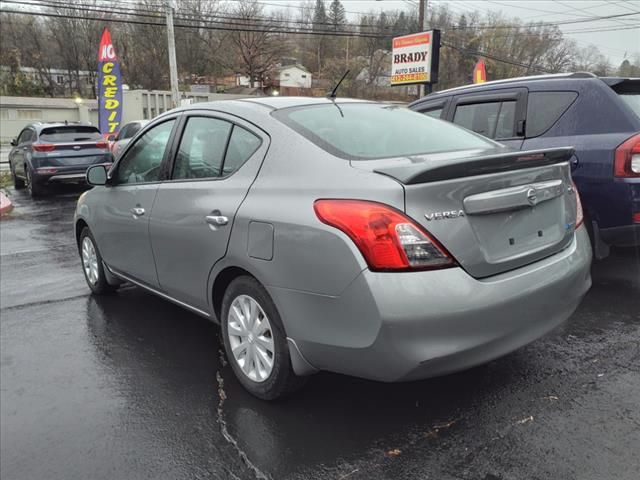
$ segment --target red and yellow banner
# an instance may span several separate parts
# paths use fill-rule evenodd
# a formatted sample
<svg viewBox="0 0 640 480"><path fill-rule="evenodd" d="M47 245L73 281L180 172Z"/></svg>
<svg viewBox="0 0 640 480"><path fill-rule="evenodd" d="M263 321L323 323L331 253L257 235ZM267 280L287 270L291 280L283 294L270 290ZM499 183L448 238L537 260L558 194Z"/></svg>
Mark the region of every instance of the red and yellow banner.
<svg viewBox="0 0 640 480"><path fill-rule="evenodd" d="M487 81L486 68L485 60L481 58L476 64L473 71L473 84L479 83L483 83Z"/></svg>

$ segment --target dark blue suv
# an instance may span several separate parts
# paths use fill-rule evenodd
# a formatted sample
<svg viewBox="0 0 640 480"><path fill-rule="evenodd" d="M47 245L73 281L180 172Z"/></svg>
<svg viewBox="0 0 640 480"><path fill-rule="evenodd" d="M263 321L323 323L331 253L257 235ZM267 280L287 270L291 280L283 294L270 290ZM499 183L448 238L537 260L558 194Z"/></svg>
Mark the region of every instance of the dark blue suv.
<svg viewBox="0 0 640 480"><path fill-rule="evenodd" d="M580 193L585 212L585 216L596 258L603 258L608 255L610 246L640 246L640 79L597 77L587 72L509 79L455 88L431 94L411 104L410 108L434 117L453 122L511 147L523 150L564 146L574 146L576 151L573 167L573 177Z"/></svg>
<svg viewBox="0 0 640 480"><path fill-rule="evenodd" d="M111 164L113 159L108 147L108 143L97 128L89 124L77 123L47 123L39 122L25 126L18 137L11 141L12 148L9 154L10 168L16 190L26 187L32 198L43 194L47 185L57 183L84 183L87 168L96 164Z"/></svg>

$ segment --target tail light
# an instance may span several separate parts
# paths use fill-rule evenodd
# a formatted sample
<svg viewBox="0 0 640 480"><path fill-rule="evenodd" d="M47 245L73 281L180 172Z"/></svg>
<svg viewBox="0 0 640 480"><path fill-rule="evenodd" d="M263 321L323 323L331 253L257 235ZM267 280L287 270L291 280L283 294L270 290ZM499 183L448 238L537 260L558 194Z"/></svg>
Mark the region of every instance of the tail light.
<svg viewBox="0 0 640 480"><path fill-rule="evenodd" d="M576 221L575 226L576 230L580 225L582 225L584 221L584 214L580 196L577 188L574 182L573 184L573 188L575 193L576 205Z"/></svg>
<svg viewBox="0 0 640 480"><path fill-rule="evenodd" d="M444 268L453 266L455 262L449 253L419 225L399 211L389 206L371 201L329 199L325 200L317 200L313 207L319 220L344 232L356 245L372 270L381 271L422 270Z"/></svg>
<svg viewBox="0 0 640 480"><path fill-rule="evenodd" d="M97 142L96 143L96 147L99 148L104 149L108 149L109 147L109 143L106 141L99 141Z"/></svg>
<svg viewBox="0 0 640 480"><path fill-rule="evenodd" d="M615 152L614 169L614 175L617 177L640 177L640 134L636 134L617 147Z"/></svg>
<svg viewBox="0 0 640 480"><path fill-rule="evenodd" d="M38 152L49 152L55 150L56 146L53 144L47 144L41 143L43 144L33 144L33 149Z"/></svg>

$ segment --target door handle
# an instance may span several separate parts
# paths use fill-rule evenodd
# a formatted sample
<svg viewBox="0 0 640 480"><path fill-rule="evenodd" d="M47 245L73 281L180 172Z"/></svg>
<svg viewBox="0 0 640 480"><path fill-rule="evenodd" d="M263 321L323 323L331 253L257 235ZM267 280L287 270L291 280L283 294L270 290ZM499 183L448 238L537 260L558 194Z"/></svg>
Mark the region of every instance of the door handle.
<svg viewBox="0 0 640 480"><path fill-rule="evenodd" d="M131 212L134 216L135 217L141 216L145 214L145 209L141 207L135 207L130 210Z"/></svg>
<svg viewBox="0 0 640 480"><path fill-rule="evenodd" d="M229 220L228 217L221 215L209 215L205 217L208 224L215 226L222 226L227 224Z"/></svg>

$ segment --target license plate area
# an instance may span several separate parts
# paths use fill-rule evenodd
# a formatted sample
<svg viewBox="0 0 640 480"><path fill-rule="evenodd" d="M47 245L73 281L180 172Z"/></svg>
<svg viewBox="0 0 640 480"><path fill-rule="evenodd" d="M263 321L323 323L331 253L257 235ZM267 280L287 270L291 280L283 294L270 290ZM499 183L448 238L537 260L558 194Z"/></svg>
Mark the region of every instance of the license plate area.
<svg viewBox="0 0 640 480"><path fill-rule="evenodd" d="M486 261L490 263L497 263L506 261L542 250L556 244L564 239L569 229L564 221L565 216L564 205L560 197L532 207L492 214L467 217Z"/></svg>

